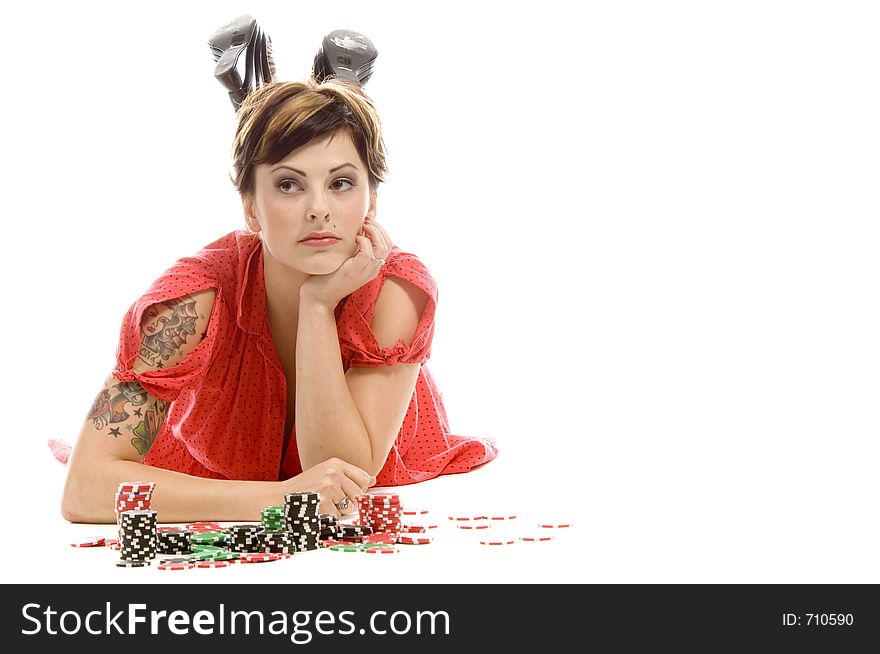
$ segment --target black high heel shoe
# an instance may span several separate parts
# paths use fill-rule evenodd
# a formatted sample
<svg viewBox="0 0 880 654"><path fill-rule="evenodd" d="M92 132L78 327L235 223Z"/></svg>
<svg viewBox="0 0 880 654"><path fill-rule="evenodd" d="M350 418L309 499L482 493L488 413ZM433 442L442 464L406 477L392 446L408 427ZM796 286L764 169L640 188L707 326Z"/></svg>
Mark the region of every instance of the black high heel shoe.
<svg viewBox="0 0 880 654"><path fill-rule="evenodd" d="M218 29L208 40L216 65L214 73L215 78L228 90L230 99L236 111L250 92L266 84L275 80L275 65L272 53L271 38L262 31L253 17L247 14L238 17Z"/></svg>
<svg viewBox="0 0 880 654"><path fill-rule="evenodd" d="M365 85L372 75L375 61L378 54L377 50L371 41L364 35L350 30L335 30L324 37L321 47L315 56L312 73L316 81L322 82L331 77L335 77L352 81L361 86Z"/></svg>

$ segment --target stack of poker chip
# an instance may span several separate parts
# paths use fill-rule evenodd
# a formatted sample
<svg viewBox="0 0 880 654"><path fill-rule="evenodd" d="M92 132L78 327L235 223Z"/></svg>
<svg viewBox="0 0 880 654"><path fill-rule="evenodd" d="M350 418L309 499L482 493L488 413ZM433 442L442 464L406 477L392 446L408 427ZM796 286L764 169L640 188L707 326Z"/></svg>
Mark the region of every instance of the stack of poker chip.
<svg viewBox="0 0 880 654"><path fill-rule="evenodd" d="M249 552L249 553L260 552L262 544L261 536L265 531L260 525L244 524L234 525L229 527L229 538L228 549L234 552L242 553Z"/></svg>
<svg viewBox="0 0 880 654"><path fill-rule="evenodd" d="M264 507L261 512L261 523L264 530L269 531L274 531L286 529L285 522L285 506L277 505Z"/></svg>
<svg viewBox="0 0 880 654"><path fill-rule="evenodd" d="M180 528L160 528L157 529L157 549L159 554L189 554L193 552L190 538L192 534L191 530Z"/></svg>
<svg viewBox="0 0 880 654"><path fill-rule="evenodd" d="M117 488L115 502L115 508L117 519L117 525L120 521L120 513L128 511L150 510L152 493L155 487L155 482L130 481L120 483Z"/></svg>
<svg viewBox="0 0 880 654"><path fill-rule="evenodd" d="M317 550L320 546L319 544L321 525L319 510L320 496L317 492L286 493L284 511L285 529L292 534L294 543L297 551Z"/></svg>
<svg viewBox="0 0 880 654"><path fill-rule="evenodd" d="M370 493L357 496L360 524L371 527L373 533L382 533L386 535L387 541L393 544L402 531L402 507L399 496L395 493Z"/></svg>
<svg viewBox="0 0 880 654"><path fill-rule="evenodd" d="M260 543L261 551L269 553L286 554L294 554L297 550L297 543L295 535L291 532L284 530L277 530L275 531L263 531L260 536Z"/></svg>
<svg viewBox="0 0 880 654"><path fill-rule="evenodd" d="M199 532L193 533L189 536L190 543L194 550L201 546L221 548L225 548L227 544L227 534L224 532Z"/></svg>
<svg viewBox="0 0 880 654"><path fill-rule="evenodd" d="M320 528L319 537L322 540L333 539L337 538L338 519L334 514L320 514L319 519Z"/></svg>
<svg viewBox="0 0 880 654"><path fill-rule="evenodd" d="M368 536L372 534L373 530L370 526L362 524L344 524L338 526L337 533L337 540L348 543L363 543L363 536Z"/></svg>
<svg viewBox="0 0 880 654"><path fill-rule="evenodd" d="M119 532L120 560L116 562L118 567L140 567L148 565L157 553L157 513L152 510L129 510L120 512L118 517L119 525Z"/></svg>

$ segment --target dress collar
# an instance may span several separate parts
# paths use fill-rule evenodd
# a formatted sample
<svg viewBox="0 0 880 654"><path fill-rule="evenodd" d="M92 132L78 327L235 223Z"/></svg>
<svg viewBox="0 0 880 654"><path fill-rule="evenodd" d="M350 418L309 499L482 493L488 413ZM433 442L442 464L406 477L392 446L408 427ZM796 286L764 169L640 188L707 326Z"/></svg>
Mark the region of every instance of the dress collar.
<svg viewBox="0 0 880 654"><path fill-rule="evenodd" d="M237 322L239 327L246 332L258 335L263 333L267 319L266 300L266 291L263 266L263 257L261 240L258 235L243 230L236 233L239 255L238 273L237 277L240 281L239 291L237 299Z"/></svg>

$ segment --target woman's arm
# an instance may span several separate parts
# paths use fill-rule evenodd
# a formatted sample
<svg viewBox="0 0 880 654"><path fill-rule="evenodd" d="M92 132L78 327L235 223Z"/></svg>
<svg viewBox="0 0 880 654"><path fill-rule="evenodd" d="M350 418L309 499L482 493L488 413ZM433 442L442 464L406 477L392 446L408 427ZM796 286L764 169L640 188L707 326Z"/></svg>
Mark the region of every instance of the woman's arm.
<svg viewBox="0 0 880 654"><path fill-rule="evenodd" d="M151 505L163 522L181 522L195 520L258 520L262 507L283 503L283 493L310 490L322 493L322 512L339 514L331 502L362 492L370 483L369 474L339 460L330 460L292 479L282 482L235 481L205 479L142 464L164 422L169 405L145 391L138 382L119 382L113 375L109 375L95 402L71 455L61 506L63 517L74 522L115 522L114 498L119 482L139 480L157 482ZM174 315L178 300L153 306L144 316L141 327L144 340L141 354L132 366L139 372L172 366L182 361L199 343L199 335L206 332L215 296L214 291L210 289L188 296L187 301L195 300L198 317L190 338L183 334L165 341L166 346L159 350L151 345L158 326L167 325ZM181 343L169 350L167 343Z"/></svg>
<svg viewBox="0 0 880 654"><path fill-rule="evenodd" d="M374 475L380 471L399 432L418 379L420 364L402 364L372 368L352 368L344 374L333 306L301 294L296 349L296 432L299 455L304 468L331 457L348 461ZM373 315L372 328L381 346L390 348L400 340L411 342L429 297L415 286L404 280L389 276L384 283Z"/></svg>

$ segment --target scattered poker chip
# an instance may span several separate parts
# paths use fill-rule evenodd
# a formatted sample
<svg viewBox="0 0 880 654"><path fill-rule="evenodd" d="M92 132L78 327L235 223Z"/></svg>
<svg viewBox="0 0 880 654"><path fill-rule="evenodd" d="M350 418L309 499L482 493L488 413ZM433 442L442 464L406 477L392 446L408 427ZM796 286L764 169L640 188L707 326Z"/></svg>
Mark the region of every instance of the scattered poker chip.
<svg viewBox="0 0 880 654"><path fill-rule="evenodd" d="M393 544L399 537L398 533L390 532L375 532L372 534L361 536L361 542L369 544Z"/></svg>
<svg viewBox="0 0 880 654"><path fill-rule="evenodd" d="M551 529L568 528L572 526L572 522L546 522L542 523L538 523L538 527L542 528Z"/></svg>
<svg viewBox="0 0 880 654"><path fill-rule="evenodd" d="M404 533L399 536L397 542L401 544L421 545L425 544L429 544L433 542L433 536L410 534Z"/></svg>
<svg viewBox="0 0 880 654"><path fill-rule="evenodd" d="M192 567L199 568L223 568L228 567L238 561L238 559L234 559L232 560L209 560L195 561Z"/></svg>
<svg viewBox="0 0 880 654"><path fill-rule="evenodd" d="M500 540L480 540L480 544L487 545L510 545L516 543L515 539L502 539Z"/></svg>
<svg viewBox="0 0 880 654"><path fill-rule="evenodd" d="M343 541L334 539L326 539L321 541L321 546L327 548L336 545L347 545L347 543Z"/></svg>
<svg viewBox="0 0 880 654"><path fill-rule="evenodd" d="M418 515L425 515L430 512L426 509L418 509L412 508L410 509L404 509L402 512L403 515L407 515L411 516Z"/></svg>
<svg viewBox="0 0 880 654"><path fill-rule="evenodd" d="M397 554L401 551L397 548L393 547L369 547L363 549L363 552L370 554Z"/></svg>
<svg viewBox="0 0 880 654"><path fill-rule="evenodd" d="M402 531L406 533L426 533L428 527L424 525L402 525Z"/></svg>
<svg viewBox="0 0 880 654"><path fill-rule="evenodd" d="M157 566L159 570L186 570L194 568L194 562L190 561L175 561L173 562L162 562Z"/></svg>
<svg viewBox="0 0 880 654"><path fill-rule="evenodd" d="M461 529L468 530L473 529L488 529L491 525L487 523L483 523L471 524L463 523L461 524L456 524L456 528Z"/></svg>
<svg viewBox="0 0 880 654"><path fill-rule="evenodd" d="M132 560L120 559L116 561L116 567L126 567L130 568L137 567L146 567L151 564L151 560Z"/></svg>
<svg viewBox="0 0 880 654"><path fill-rule="evenodd" d="M535 536L520 536L518 540L525 542L545 542L553 540L555 536L549 535L539 535Z"/></svg>
<svg viewBox="0 0 880 654"><path fill-rule="evenodd" d="M497 515L492 515L488 517L489 520L500 521L509 520L513 520L517 518L517 514L495 514Z"/></svg>
<svg viewBox="0 0 880 654"><path fill-rule="evenodd" d="M477 516L473 516L467 515L469 516L449 516L449 520L459 522L466 522L473 521L486 520L488 517L481 515Z"/></svg>
<svg viewBox="0 0 880 654"><path fill-rule="evenodd" d="M361 552L365 549L356 545L333 545L328 548L332 551L347 552Z"/></svg>
<svg viewBox="0 0 880 654"><path fill-rule="evenodd" d="M268 562L280 560L284 557L280 554L263 552L244 552L238 559L240 563L255 563Z"/></svg>
<svg viewBox="0 0 880 654"><path fill-rule="evenodd" d="M73 547L98 547L107 545L105 537L87 537L69 544Z"/></svg>

